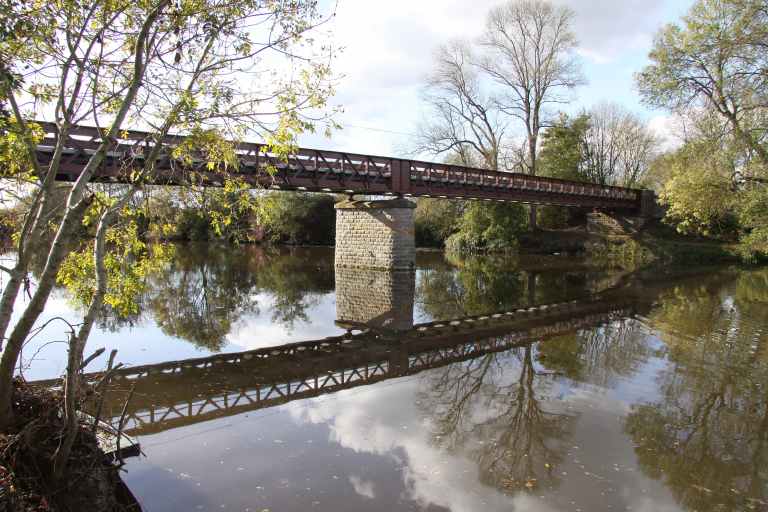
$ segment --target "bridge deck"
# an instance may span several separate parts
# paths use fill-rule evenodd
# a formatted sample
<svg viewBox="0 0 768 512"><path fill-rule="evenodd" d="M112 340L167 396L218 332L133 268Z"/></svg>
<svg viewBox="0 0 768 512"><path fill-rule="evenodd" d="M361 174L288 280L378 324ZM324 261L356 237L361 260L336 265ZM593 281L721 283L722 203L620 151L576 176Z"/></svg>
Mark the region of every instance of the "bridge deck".
<svg viewBox="0 0 768 512"><path fill-rule="evenodd" d="M601 185L445 164L324 150L300 149L285 160L280 159L262 144L250 143L237 143L240 164L238 169L225 172L210 171L202 157L188 165L170 156L172 148L184 140L183 136L172 135L162 139L163 149L150 184L221 186L226 176L238 176L252 186L284 190L298 190L364 194L490 200L596 208L637 213L641 210L642 190ZM129 182L131 172L144 164L145 156L154 144L151 134L138 131L124 131L109 152L93 181L122 183ZM74 181L102 141L99 131L94 127L76 126L68 134L57 180ZM52 123L41 123L47 135L38 147L38 159L43 165L48 163L58 140L55 127Z"/></svg>

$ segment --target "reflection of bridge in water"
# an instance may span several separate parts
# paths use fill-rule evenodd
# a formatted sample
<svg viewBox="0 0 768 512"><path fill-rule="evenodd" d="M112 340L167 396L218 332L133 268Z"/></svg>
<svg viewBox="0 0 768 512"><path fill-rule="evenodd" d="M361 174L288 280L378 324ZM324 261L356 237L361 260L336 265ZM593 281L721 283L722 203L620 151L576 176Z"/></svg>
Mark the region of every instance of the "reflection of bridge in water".
<svg viewBox="0 0 768 512"><path fill-rule="evenodd" d="M639 305L613 292L590 300L540 305L492 314L418 324L407 330L374 329L349 331L344 335L242 352L132 367L116 372L103 415L116 426L130 388L135 389L126 409L125 432L132 435L150 434L173 428L269 407L404 376L497 352L501 352L583 328L598 325L636 312ZM88 379L96 379L100 374L88 374Z"/></svg>

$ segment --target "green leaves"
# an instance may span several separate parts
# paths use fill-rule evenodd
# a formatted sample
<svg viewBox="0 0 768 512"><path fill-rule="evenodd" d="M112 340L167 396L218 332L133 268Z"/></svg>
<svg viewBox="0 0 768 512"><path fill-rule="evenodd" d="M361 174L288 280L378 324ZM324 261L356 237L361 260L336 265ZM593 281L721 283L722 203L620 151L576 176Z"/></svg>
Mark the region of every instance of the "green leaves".
<svg viewBox="0 0 768 512"><path fill-rule="evenodd" d="M105 256L104 263L107 275L107 288L103 302L122 318L139 313L139 302L142 295L146 290L150 276L163 270L173 254L173 247L162 243L149 244L142 240L138 224L136 211L124 210L120 222L108 230L106 239L109 250ZM93 251L93 240L81 244L79 249L68 254L57 275L58 283L66 287L77 306L86 307L91 301L96 288L95 275L95 263ZM95 208L90 217L95 218L95 212L100 208Z"/></svg>
<svg viewBox="0 0 768 512"><path fill-rule="evenodd" d="M28 144L35 145L41 141L44 135L40 126L34 123L27 123L27 131L13 118L0 117L0 178L27 181L35 179L33 166L30 156Z"/></svg>
<svg viewBox="0 0 768 512"><path fill-rule="evenodd" d="M710 236L721 235L728 224L728 218L734 206L735 196L729 171L731 165L717 147L704 141L700 141L688 144L674 154L663 157L656 165L664 168L664 173L667 177L659 196L660 200L668 208L666 216L667 221L673 223L680 233Z"/></svg>
<svg viewBox="0 0 768 512"><path fill-rule="evenodd" d="M519 204L478 201L472 203L466 208L460 222L458 231L449 237L446 243L446 249L451 252L463 253L506 251L515 251L518 246L518 237L527 227L527 213L525 207Z"/></svg>

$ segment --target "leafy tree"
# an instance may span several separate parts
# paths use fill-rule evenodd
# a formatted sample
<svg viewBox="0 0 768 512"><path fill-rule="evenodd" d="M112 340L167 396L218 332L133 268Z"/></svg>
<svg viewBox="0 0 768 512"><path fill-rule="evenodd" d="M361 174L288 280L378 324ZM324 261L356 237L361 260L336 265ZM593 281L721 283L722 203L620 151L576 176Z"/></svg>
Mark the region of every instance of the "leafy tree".
<svg viewBox="0 0 768 512"><path fill-rule="evenodd" d="M420 198L416 202L417 206L414 217L416 246L442 247L446 241L455 231L465 208L464 201L453 201L442 199Z"/></svg>
<svg viewBox="0 0 768 512"><path fill-rule="evenodd" d="M265 236L272 241L293 244L312 244L333 245L335 237L335 223L334 196L325 194L270 192L259 199L256 211L258 224L264 231Z"/></svg>
<svg viewBox="0 0 768 512"><path fill-rule="evenodd" d="M569 118L566 114L561 114L559 119L550 127L543 132L541 148L539 158L539 163L542 175L562 179L578 181L589 181L583 171L584 165L584 152L583 145L590 126L590 115L582 114L574 118Z"/></svg>
<svg viewBox="0 0 768 512"><path fill-rule="evenodd" d="M588 181L583 171L584 155L583 144L590 125L589 115L583 114L571 119L566 114L561 114L559 119L542 133L542 142L539 157L539 167L542 175L562 179L578 181ZM562 207L552 206L543 206L539 215L539 223L546 228L564 228L568 223L571 210Z"/></svg>
<svg viewBox="0 0 768 512"><path fill-rule="evenodd" d="M660 201L668 207L665 219L675 225L677 230L683 233L715 236L724 234L734 227L732 212L735 206L735 191L731 173L734 163L721 148L705 140L688 143L673 153L661 157L655 164L657 171L664 174L666 178L659 195Z"/></svg>
<svg viewBox="0 0 768 512"><path fill-rule="evenodd" d="M768 253L768 191L763 184L751 187L741 194L737 215L739 223L743 230L740 247L744 258L748 260L763 259Z"/></svg>
<svg viewBox="0 0 768 512"><path fill-rule="evenodd" d="M518 238L528 227L525 209L521 204L480 201L476 201L467 206L459 223L457 232L450 236L446 242L446 248L453 252L468 252L472 253L516 250L518 246Z"/></svg>
<svg viewBox="0 0 768 512"><path fill-rule="evenodd" d="M72 271L71 253L73 236L86 221L90 240L79 253L93 272L89 286L78 289L85 302L83 321L70 338L64 402L67 429L54 463L53 479L62 477L77 430L79 375L85 344L98 313L112 293L121 293L108 254L119 254L121 245L136 247L131 240L123 242L145 184L156 179L160 161L171 162L185 172L192 183L203 178L187 169L192 161L203 159L207 173L222 173L231 191L245 191L243 182L230 177L229 171L238 168L237 143L251 128L267 139L270 149L282 156L291 151L296 133L313 128L313 117L307 117L307 110L323 108L330 91L327 52L315 55L316 46L307 44L306 34L321 22L315 1L279 2L200 0L94 1L85 3L66 0L58 2L10 3L11 15L22 14L29 20L20 36L0 40L0 54L3 58L0 92L10 114L0 127L0 177L34 191L14 239L17 257L13 268L2 268L8 275L0 301L0 338L6 342L0 363L0 430L9 431L14 425L12 380L21 349L42 313L59 275L68 282L84 270ZM101 134L62 204L53 203L67 141L77 123L94 123ZM118 167L129 183L119 186L97 186L91 181L121 139L127 126L146 128L149 133L143 143L119 157ZM34 254L46 256L37 284L11 327L10 322L22 283L26 281ZM48 161L38 162L36 148L44 134L41 128L27 119L49 115L55 123L55 137ZM216 222L227 227L233 210L240 208L241 194L236 204L226 204ZM170 133L186 134L186 140L169 146L159 143ZM136 265L153 255L144 248L134 255ZM295 72L284 74L286 65L294 65ZM45 214L52 210L60 213L55 219Z"/></svg>
<svg viewBox="0 0 768 512"><path fill-rule="evenodd" d="M768 44L768 13L764 0L698 0L682 20L682 25L668 24L656 36L650 58L652 62L636 76L641 94L649 105L679 110L701 107L712 108L728 123L738 141L757 155L764 167L768 166L768 150L766 144L765 108L768 104L768 83L765 78L768 67L768 53L764 50Z"/></svg>

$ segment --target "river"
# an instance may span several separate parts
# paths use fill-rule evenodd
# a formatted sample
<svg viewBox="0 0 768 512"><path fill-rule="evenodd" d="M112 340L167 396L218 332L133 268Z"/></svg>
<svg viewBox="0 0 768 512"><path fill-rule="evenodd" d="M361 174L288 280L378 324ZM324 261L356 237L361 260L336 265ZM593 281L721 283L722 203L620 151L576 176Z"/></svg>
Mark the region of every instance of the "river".
<svg viewBox="0 0 768 512"><path fill-rule="evenodd" d="M276 249L181 245L165 273L152 277L136 314L124 319L105 311L85 353L100 347L119 349L118 359L129 367L113 386L104 416L115 422L131 389L125 430L139 441L143 454L125 459L123 478L145 510L330 511L586 511L605 510L672 511L767 510L768 499L768 270L727 268L687 269L685 273L610 274L568 257L494 257L453 259L431 252L418 253L416 273L383 273L334 269L332 249ZM50 379L63 372L65 323L55 322L24 348L26 379ZM77 313L64 291L58 290L45 314L76 322ZM89 370L103 368L103 356Z"/></svg>

